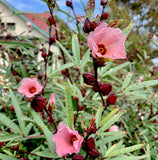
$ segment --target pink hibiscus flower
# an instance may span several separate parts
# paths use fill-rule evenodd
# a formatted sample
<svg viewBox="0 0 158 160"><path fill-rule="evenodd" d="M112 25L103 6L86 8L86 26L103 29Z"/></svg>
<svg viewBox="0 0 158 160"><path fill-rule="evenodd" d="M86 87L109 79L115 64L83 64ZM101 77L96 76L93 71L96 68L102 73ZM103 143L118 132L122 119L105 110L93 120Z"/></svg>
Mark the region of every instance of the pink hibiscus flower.
<svg viewBox="0 0 158 160"><path fill-rule="evenodd" d="M49 105L48 109L51 111L53 111L54 106L56 101L55 98L55 93L52 93L49 100Z"/></svg>
<svg viewBox="0 0 158 160"><path fill-rule="evenodd" d="M113 127L112 125L108 131L109 132L118 132L119 131L119 127L117 125L113 125Z"/></svg>
<svg viewBox="0 0 158 160"><path fill-rule="evenodd" d="M77 15L77 21L79 22L83 22L84 19L82 15Z"/></svg>
<svg viewBox="0 0 158 160"><path fill-rule="evenodd" d="M126 57L125 47L124 44L126 39L126 35L122 33L122 31L118 28L116 28L108 27L106 23L104 22L97 26L94 31L90 32L90 33L88 36L88 43L89 47L92 51L92 56L95 58L100 58L117 59L125 59Z"/></svg>
<svg viewBox="0 0 158 160"><path fill-rule="evenodd" d="M57 133L52 136L52 139L55 144L56 142L56 153L57 153L59 157L61 157L67 154L78 153L80 151L81 145L84 139L78 132L79 131L76 131L73 127L73 130L72 130L67 126L61 122L60 122L58 126L58 130Z"/></svg>
<svg viewBox="0 0 158 160"><path fill-rule="evenodd" d="M30 98L37 94L42 90L42 86L41 85L37 80L37 78L31 78L33 79L29 78L23 78L21 82L21 86L18 88L18 92L23 94L23 96L27 96L25 97Z"/></svg>

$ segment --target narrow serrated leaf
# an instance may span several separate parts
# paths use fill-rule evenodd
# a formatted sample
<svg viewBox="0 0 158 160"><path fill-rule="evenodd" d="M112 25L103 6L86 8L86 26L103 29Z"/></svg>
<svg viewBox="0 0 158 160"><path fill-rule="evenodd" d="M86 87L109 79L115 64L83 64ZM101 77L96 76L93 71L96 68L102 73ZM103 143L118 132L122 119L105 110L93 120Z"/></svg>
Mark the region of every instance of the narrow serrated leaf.
<svg viewBox="0 0 158 160"><path fill-rule="evenodd" d="M113 110L105 117L104 118L101 122L99 126L102 127L113 115L119 111L119 108L116 108Z"/></svg>
<svg viewBox="0 0 158 160"><path fill-rule="evenodd" d="M30 107L30 111L34 119L34 120L39 127L42 131L46 137L48 144L49 148L52 154L53 153L54 155L55 151L55 144L52 140L52 136L53 134L52 133L48 128L43 122L40 117L39 114L38 114L31 108Z"/></svg>
<svg viewBox="0 0 158 160"><path fill-rule="evenodd" d="M20 129L17 124L14 123L10 118L5 115L1 113L0 114L0 123L5 125L6 126L11 129L13 129L14 132L17 133L15 132L21 133Z"/></svg>
<svg viewBox="0 0 158 160"><path fill-rule="evenodd" d="M125 112L126 111L120 111L119 113L115 115L106 122L97 132L98 135L100 131L101 132L102 132L108 129L109 129L109 127L117 121Z"/></svg>
<svg viewBox="0 0 158 160"><path fill-rule="evenodd" d="M122 90L124 90L129 84L133 75L133 72L129 72L126 77L124 81L122 86Z"/></svg>
<svg viewBox="0 0 158 160"><path fill-rule="evenodd" d="M150 81L145 81L141 83L136 84L132 84L126 88L126 91L133 90L138 90L138 89L151 86L156 85L158 84L158 80L148 80Z"/></svg>
<svg viewBox="0 0 158 160"><path fill-rule="evenodd" d="M105 155L105 157L111 157L123 154L132 152L136 150L140 149L144 146L144 142L143 144L140 144L129 147L119 149L115 151Z"/></svg>
<svg viewBox="0 0 158 160"><path fill-rule="evenodd" d="M73 58L64 46L58 41L56 41L56 44L61 48L64 53L69 59L70 61L74 63L74 59Z"/></svg>
<svg viewBox="0 0 158 160"><path fill-rule="evenodd" d="M67 85L65 88L65 99L66 103L65 101L66 105L66 116L68 125L70 129L73 129L74 122L73 113L73 108L72 99L69 87Z"/></svg>
<svg viewBox="0 0 158 160"><path fill-rule="evenodd" d="M76 33L75 32L72 38L72 50L74 57L75 63L77 68L79 68L80 64L80 46L78 40L78 38Z"/></svg>
<svg viewBox="0 0 158 160"><path fill-rule="evenodd" d="M80 68L84 67L84 66L88 61L90 57L90 49L88 49L82 58L81 65L80 63Z"/></svg>
<svg viewBox="0 0 158 160"><path fill-rule="evenodd" d="M89 0L87 4L86 13L86 17L90 19L93 15L94 10L95 6L95 0Z"/></svg>
<svg viewBox="0 0 158 160"><path fill-rule="evenodd" d="M127 37L133 27L134 23L132 21L126 28L121 31L125 34L126 34L126 38Z"/></svg>
<svg viewBox="0 0 158 160"><path fill-rule="evenodd" d="M14 140L22 137L22 135L18 134L7 134L5 135L0 135L0 142L11 141L13 141Z"/></svg>
<svg viewBox="0 0 158 160"><path fill-rule="evenodd" d="M17 118L21 131L22 132L26 131L25 130L25 121L23 121L23 114L17 99L15 95L13 93L11 89L8 91L10 91L11 99L13 105L15 109L15 111Z"/></svg>
<svg viewBox="0 0 158 160"><path fill-rule="evenodd" d="M103 109L102 105L101 107L98 108L96 116L96 120L95 120L97 128L98 128L100 123Z"/></svg>
<svg viewBox="0 0 158 160"><path fill-rule="evenodd" d="M18 160L16 158L9 156L5 154L0 153L0 156L1 160Z"/></svg>

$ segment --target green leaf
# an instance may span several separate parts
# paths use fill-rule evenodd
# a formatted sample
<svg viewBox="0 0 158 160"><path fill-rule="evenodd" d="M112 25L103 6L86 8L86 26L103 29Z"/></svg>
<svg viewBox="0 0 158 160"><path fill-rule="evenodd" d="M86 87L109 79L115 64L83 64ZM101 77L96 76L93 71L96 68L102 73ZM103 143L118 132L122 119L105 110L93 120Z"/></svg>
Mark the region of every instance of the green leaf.
<svg viewBox="0 0 158 160"><path fill-rule="evenodd" d="M122 32L127 35L125 36L127 37L133 27L134 23L132 21L125 29L124 28Z"/></svg>
<svg viewBox="0 0 158 160"><path fill-rule="evenodd" d="M21 133L20 128L11 120L9 119L11 118L9 118L5 115L1 113L0 114L0 123L6 126L11 129L13 129L14 133L15 132Z"/></svg>
<svg viewBox="0 0 158 160"><path fill-rule="evenodd" d="M21 71L23 78L26 77L28 77L28 75L26 71L26 70L22 64L19 64L20 66Z"/></svg>
<svg viewBox="0 0 158 160"><path fill-rule="evenodd" d="M125 67L131 63L129 62L125 62L127 63L124 63L113 68L112 68L104 74L103 78L104 78L108 75L110 75Z"/></svg>
<svg viewBox="0 0 158 160"><path fill-rule="evenodd" d="M19 42L2 42L1 40L0 45L14 46L17 47L23 46L32 48L36 48L35 45L30 44L22 42L17 41Z"/></svg>
<svg viewBox="0 0 158 160"><path fill-rule="evenodd" d="M72 51L74 56L76 67L79 68L80 64L80 46L78 40L77 34L75 32L72 38Z"/></svg>
<svg viewBox="0 0 158 160"><path fill-rule="evenodd" d="M86 17L90 19L93 15L94 10L95 6L95 0L89 0L87 4L86 13Z"/></svg>
<svg viewBox="0 0 158 160"><path fill-rule="evenodd" d="M72 63L66 63L68 64L64 64L62 65L58 68L54 70L50 73L48 73L49 71L49 67L47 71L48 75L48 77L51 77L56 74L56 73L68 68L73 67L75 65Z"/></svg>
<svg viewBox="0 0 158 160"><path fill-rule="evenodd" d="M116 135L118 136L114 135L116 136L110 136L106 137L104 141L103 140L104 144L110 143L116 140L123 138L125 135Z"/></svg>
<svg viewBox="0 0 158 160"><path fill-rule="evenodd" d="M73 58L64 46L58 41L56 41L56 44L61 48L64 53L69 59L70 61L74 63L74 62Z"/></svg>
<svg viewBox="0 0 158 160"><path fill-rule="evenodd" d="M55 151L54 153L55 149L55 144L52 140L52 133L48 128L43 122L40 117L40 115L35 112L31 107L30 109L31 113L35 121L39 127L39 129L40 127L42 131L45 135L48 143L49 148L52 154L53 153L54 155Z"/></svg>
<svg viewBox="0 0 158 160"><path fill-rule="evenodd" d="M121 132L117 131L119 132L102 132L97 134L100 136L113 136L116 135L114 136L121 135L126 135L128 133L125 131L119 131Z"/></svg>
<svg viewBox="0 0 158 160"><path fill-rule="evenodd" d="M15 109L15 111L19 125L22 132L22 134L25 130L25 121L23 121L23 114L18 102L17 98L16 97L13 93L11 89L9 89L11 97L11 100L13 105Z"/></svg>
<svg viewBox="0 0 158 160"><path fill-rule="evenodd" d="M119 149L111 153L107 154L105 154L105 157L110 157L117 156L122 154L129 153L142 148L144 145L145 144L139 144L137 145L136 145L129 147Z"/></svg>
<svg viewBox="0 0 158 160"><path fill-rule="evenodd" d="M96 122L97 129L98 128L101 121L102 111L103 111L103 107L102 106L100 107L99 108L97 111L95 123Z"/></svg>
<svg viewBox="0 0 158 160"><path fill-rule="evenodd" d="M10 156L0 153L0 156L1 160L18 160L15 158Z"/></svg>
<svg viewBox="0 0 158 160"><path fill-rule="evenodd" d="M33 152L36 154L41 157L49 158L53 158L54 159L58 158L58 155L56 153L52 154L50 152L46 151L36 151L38 152Z"/></svg>
<svg viewBox="0 0 158 160"><path fill-rule="evenodd" d="M97 132L98 135L100 133L98 132L103 132L108 129L109 129L109 127L119 119L125 112L126 111L120 111L119 113L115 115L104 124Z"/></svg>
<svg viewBox="0 0 158 160"><path fill-rule="evenodd" d="M110 112L101 122L99 126L102 127L113 115L119 111L119 108L116 108Z"/></svg>
<svg viewBox="0 0 158 160"><path fill-rule="evenodd" d="M73 107L71 95L70 90L68 86L66 86L65 89L65 94L66 108L66 115L68 126L71 128L69 129L73 129L74 122L73 111Z"/></svg>
<svg viewBox="0 0 158 160"><path fill-rule="evenodd" d="M88 61L90 57L90 49L88 49L82 58L81 65L80 63L80 68L82 68Z"/></svg>
<svg viewBox="0 0 158 160"><path fill-rule="evenodd" d="M7 134L5 135L0 135L0 142L11 141L13 141L14 140L22 137L22 135L18 134Z"/></svg>
<svg viewBox="0 0 158 160"><path fill-rule="evenodd" d="M150 155L144 155L142 156L123 156L115 158L110 159L112 160L138 160L143 159L148 157Z"/></svg>
<svg viewBox="0 0 158 160"><path fill-rule="evenodd" d="M132 90L136 90L146 87L156 85L158 84L158 80L148 80L150 81L145 81L141 83L136 84L132 84L126 88L126 91Z"/></svg>
<svg viewBox="0 0 158 160"><path fill-rule="evenodd" d="M122 90L123 90L127 87L130 82L133 75L133 72L129 72L126 77L122 86Z"/></svg>

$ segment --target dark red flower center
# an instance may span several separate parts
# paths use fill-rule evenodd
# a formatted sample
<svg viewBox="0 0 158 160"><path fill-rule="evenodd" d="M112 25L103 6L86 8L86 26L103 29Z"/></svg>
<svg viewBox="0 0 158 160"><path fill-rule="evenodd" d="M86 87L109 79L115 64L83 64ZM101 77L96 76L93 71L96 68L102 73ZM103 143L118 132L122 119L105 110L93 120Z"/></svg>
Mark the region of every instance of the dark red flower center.
<svg viewBox="0 0 158 160"><path fill-rule="evenodd" d="M35 93L36 89L35 87L32 87L29 89L30 93Z"/></svg>
<svg viewBox="0 0 158 160"><path fill-rule="evenodd" d="M103 55L105 55L107 50L106 49L104 45L103 44L99 44L97 45L98 47L98 52L102 54Z"/></svg>
<svg viewBox="0 0 158 160"><path fill-rule="evenodd" d="M75 136L77 135L72 135L71 138L71 144L73 144L73 142L78 140L79 139Z"/></svg>

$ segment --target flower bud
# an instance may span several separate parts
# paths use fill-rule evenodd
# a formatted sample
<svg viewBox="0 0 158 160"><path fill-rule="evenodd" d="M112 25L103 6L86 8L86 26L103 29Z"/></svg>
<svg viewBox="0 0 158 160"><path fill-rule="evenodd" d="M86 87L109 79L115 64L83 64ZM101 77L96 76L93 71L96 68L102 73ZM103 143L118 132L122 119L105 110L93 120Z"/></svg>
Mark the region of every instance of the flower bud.
<svg viewBox="0 0 158 160"><path fill-rule="evenodd" d="M10 106L9 110L14 112L15 111L14 106Z"/></svg>
<svg viewBox="0 0 158 160"><path fill-rule="evenodd" d="M4 142L0 142L0 146L3 146L4 144Z"/></svg>
<svg viewBox="0 0 158 160"><path fill-rule="evenodd" d="M72 159L75 160L83 160L85 158L81 155L74 155Z"/></svg>
<svg viewBox="0 0 158 160"><path fill-rule="evenodd" d="M109 132L118 132L119 131L119 127L116 125L114 125L110 127L108 131Z"/></svg>
<svg viewBox="0 0 158 160"><path fill-rule="evenodd" d="M74 99L78 104L79 99L76 95L74 98Z"/></svg>
<svg viewBox="0 0 158 160"><path fill-rule="evenodd" d="M95 78L93 74L91 73L85 73L81 76L83 76L84 82L85 83L88 85L92 85L92 84L95 80Z"/></svg>
<svg viewBox="0 0 158 160"><path fill-rule="evenodd" d="M49 17L48 18L49 24L52 25L55 23L54 18L55 17L51 16Z"/></svg>
<svg viewBox="0 0 158 160"><path fill-rule="evenodd" d="M31 107L37 112L40 112L46 107L47 103L45 99L46 98L41 97L43 96L37 95L33 100L31 103Z"/></svg>
<svg viewBox="0 0 158 160"><path fill-rule="evenodd" d="M62 75L66 75L66 70L63 70L61 71Z"/></svg>
<svg viewBox="0 0 158 160"><path fill-rule="evenodd" d="M43 51L42 54L43 59L44 58L48 56L46 52Z"/></svg>
<svg viewBox="0 0 158 160"><path fill-rule="evenodd" d="M43 75L40 73L38 73L38 79L42 79Z"/></svg>
<svg viewBox="0 0 158 160"><path fill-rule="evenodd" d="M100 152L96 149L94 148L90 151L89 152L90 156L94 158L98 157L100 154Z"/></svg>
<svg viewBox="0 0 158 160"><path fill-rule="evenodd" d="M102 85L102 82L98 81L98 88L96 82L94 82L92 83L93 89L96 93L97 92L99 91ZM99 90L98 89L99 86Z"/></svg>
<svg viewBox="0 0 158 160"><path fill-rule="evenodd" d="M106 20L108 18L109 14L107 12L103 12L105 13L102 13L101 18L102 19Z"/></svg>
<svg viewBox="0 0 158 160"><path fill-rule="evenodd" d="M51 44L56 42L56 36L55 35L49 38L49 43Z"/></svg>
<svg viewBox="0 0 158 160"><path fill-rule="evenodd" d="M72 7L72 2L67 0L66 3L66 4L68 7Z"/></svg>
<svg viewBox="0 0 158 160"><path fill-rule="evenodd" d="M87 140L87 144L88 150L93 150L91 149L95 148L95 141L93 137L92 137Z"/></svg>
<svg viewBox="0 0 158 160"><path fill-rule="evenodd" d="M94 29L101 23L98 23L94 21L90 22L89 18L86 18L83 28L83 31L86 33L90 33L88 32L94 31Z"/></svg>
<svg viewBox="0 0 158 160"><path fill-rule="evenodd" d="M108 3L103 0L101 0L101 3L99 3L103 6L106 6L107 4Z"/></svg>
<svg viewBox="0 0 158 160"><path fill-rule="evenodd" d="M82 111L85 106L83 105L81 106L79 106L79 111Z"/></svg>
<svg viewBox="0 0 158 160"><path fill-rule="evenodd" d="M117 97L115 93L110 94L107 98L107 100L106 100L108 104L115 104L117 100Z"/></svg>
<svg viewBox="0 0 158 160"><path fill-rule="evenodd" d="M59 55L58 54L58 59L61 60L63 58Z"/></svg>
<svg viewBox="0 0 158 160"><path fill-rule="evenodd" d="M101 92L105 95L108 95L112 90L112 85L108 83L102 83L101 87L100 88Z"/></svg>
<svg viewBox="0 0 158 160"><path fill-rule="evenodd" d="M12 37L10 33L8 35L7 33L6 39L10 39Z"/></svg>

